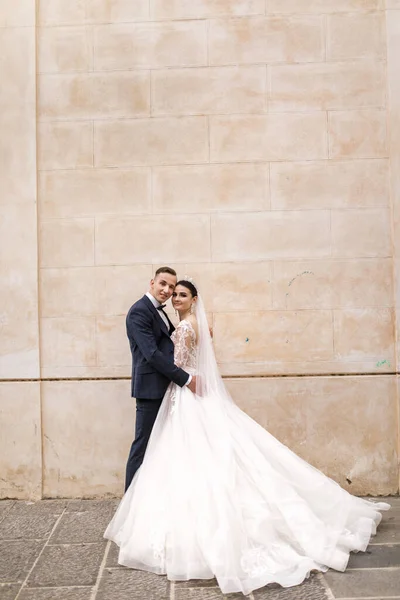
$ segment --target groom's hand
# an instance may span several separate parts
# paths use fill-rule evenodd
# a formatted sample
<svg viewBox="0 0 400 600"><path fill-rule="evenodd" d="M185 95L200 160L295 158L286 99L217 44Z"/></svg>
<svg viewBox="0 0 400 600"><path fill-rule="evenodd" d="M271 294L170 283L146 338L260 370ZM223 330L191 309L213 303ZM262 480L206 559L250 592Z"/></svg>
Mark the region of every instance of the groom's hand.
<svg viewBox="0 0 400 600"><path fill-rule="evenodd" d="M193 376L191 381L189 385L187 386L195 395L196 391L196 376Z"/></svg>

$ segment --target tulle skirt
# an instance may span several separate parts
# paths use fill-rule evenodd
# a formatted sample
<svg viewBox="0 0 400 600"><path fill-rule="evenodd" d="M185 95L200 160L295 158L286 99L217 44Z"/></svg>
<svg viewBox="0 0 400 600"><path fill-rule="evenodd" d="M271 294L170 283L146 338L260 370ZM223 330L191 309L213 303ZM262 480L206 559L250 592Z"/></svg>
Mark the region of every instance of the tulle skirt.
<svg viewBox="0 0 400 600"><path fill-rule="evenodd" d="M104 535L120 547L119 563L128 567L167 575L170 580L206 579L215 577L223 593L241 592L245 594L273 582L287 588L299 584L314 570L325 571L329 568L344 571L351 551L364 551L381 518L380 511L390 509L389 504L370 502L350 495L337 484L297 456L249 417L232 402L217 398L198 398L186 387L180 388L171 383L160 409L143 463L126 493Z"/></svg>

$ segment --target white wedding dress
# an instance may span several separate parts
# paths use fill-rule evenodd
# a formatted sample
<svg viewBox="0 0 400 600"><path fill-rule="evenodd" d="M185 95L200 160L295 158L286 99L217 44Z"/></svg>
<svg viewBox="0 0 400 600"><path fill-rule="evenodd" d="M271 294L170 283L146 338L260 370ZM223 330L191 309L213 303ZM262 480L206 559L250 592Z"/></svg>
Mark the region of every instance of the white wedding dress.
<svg viewBox="0 0 400 600"><path fill-rule="evenodd" d="M299 585L313 570L326 571L329 567L342 571L346 568L350 550L364 551L381 518L380 511L391 508L387 503L375 503L352 496L333 481L294 454L236 406L226 392L222 398L210 393L200 397L192 393L188 388L170 384L160 409L143 462L104 535L120 546L119 563L125 566L167 575L170 580L206 579L215 577L223 593L240 592L245 594L273 582L285 587ZM196 335L189 321L181 321L172 336L175 346L175 363L190 373L196 373Z"/></svg>

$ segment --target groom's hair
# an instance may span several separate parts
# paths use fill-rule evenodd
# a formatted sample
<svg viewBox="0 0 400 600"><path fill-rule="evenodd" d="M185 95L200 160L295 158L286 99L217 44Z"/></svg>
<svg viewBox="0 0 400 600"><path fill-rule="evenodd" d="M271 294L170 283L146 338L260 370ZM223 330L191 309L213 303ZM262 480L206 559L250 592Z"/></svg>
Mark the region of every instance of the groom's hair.
<svg viewBox="0 0 400 600"><path fill-rule="evenodd" d="M166 273L170 274L176 277L177 277L177 274L175 270L167 266L163 266L165 267L161 267L156 270L154 278L156 278L159 274Z"/></svg>

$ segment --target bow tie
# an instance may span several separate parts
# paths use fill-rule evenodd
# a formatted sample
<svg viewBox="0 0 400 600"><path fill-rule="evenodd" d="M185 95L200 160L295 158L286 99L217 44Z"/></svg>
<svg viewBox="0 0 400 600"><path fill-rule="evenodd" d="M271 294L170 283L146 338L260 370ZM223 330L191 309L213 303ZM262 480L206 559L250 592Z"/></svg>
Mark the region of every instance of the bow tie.
<svg viewBox="0 0 400 600"><path fill-rule="evenodd" d="M166 306L166 304L164 304L159 306L158 305L157 310L158 310L162 311Z"/></svg>

